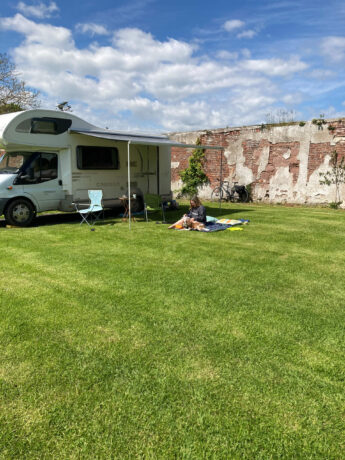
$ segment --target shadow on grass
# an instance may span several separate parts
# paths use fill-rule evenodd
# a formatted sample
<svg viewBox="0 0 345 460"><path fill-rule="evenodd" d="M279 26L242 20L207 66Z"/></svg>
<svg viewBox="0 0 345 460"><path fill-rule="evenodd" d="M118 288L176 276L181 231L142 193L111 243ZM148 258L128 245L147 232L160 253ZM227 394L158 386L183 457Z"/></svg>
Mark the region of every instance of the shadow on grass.
<svg viewBox="0 0 345 460"><path fill-rule="evenodd" d="M223 203L220 208L219 203L205 202L204 205L206 209L207 216L217 217L222 218L220 217L228 216L236 214L246 214L253 211L253 209L251 209L244 204L242 208L233 208L225 207ZM180 217L184 214L187 213L190 209L188 205L181 205L177 211L173 211L175 216ZM229 204L225 205L229 207Z"/></svg>
<svg viewBox="0 0 345 460"><path fill-rule="evenodd" d="M51 212L53 213L39 214L33 222L31 227L49 226L66 224L68 223L76 225L76 224L80 224L81 219L78 213L59 213ZM218 218L241 213L245 215L253 210L246 207L233 209L229 208L219 207L218 203L205 203L207 215ZM115 225L121 222L121 208L117 211L111 210L104 212L104 218L96 222L95 227L99 227L109 225ZM177 210L170 210L165 212L166 224L171 224L180 219L183 215L189 211L189 205L181 205ZM149 221L151 222L162 223L162 214L159 212L149 214ZM145 222L145 216L143 215L134 216L137 222ZM6 227L6 223L3 217L0 220L0 227Z"/></svg>
<svg viewBox="0 0 345 460"><path fill-rule="evenodd" d="M46 214L38 215L34 222L32 226L37 227L42 226L53 225L57 225L69 223L74 224L79 224L80 226L81 218L78 213L53 213L51 214ZM95 222L95 227L98 227L108 225L113 225L118 223L118 216L113 214L115 213L110 211L105 211L104 217ZM90 225L91 224L92 220L89 220ZM85 222L83 225L87 225Z"/></svg>
<svg viewBox="0 0 345 460"><path fill-rule="evenodd" d="M76 225L80 225L81 219L80 215L77 213L50 213L46 214L40 214L36 217L30 227L52 226L57 225L67 224L68 223ZM95 227L107 225L115 225L118 221L118 216L115 216L114 213L108 212L106 211L104 215L104 219L99 220L95 223ZM6 227L6 223L4 217L0 221L0 227ZM88 225L84 223L83 225Z"/></svg>
<svg viewBox="0 0 345 460"><path fill-rule="evenodd" d="M232 209L216 208L212 208L212 215L215 217L236 214L243 213L241 214L246 214L253 211L253 210L246 208Z"/></svg>

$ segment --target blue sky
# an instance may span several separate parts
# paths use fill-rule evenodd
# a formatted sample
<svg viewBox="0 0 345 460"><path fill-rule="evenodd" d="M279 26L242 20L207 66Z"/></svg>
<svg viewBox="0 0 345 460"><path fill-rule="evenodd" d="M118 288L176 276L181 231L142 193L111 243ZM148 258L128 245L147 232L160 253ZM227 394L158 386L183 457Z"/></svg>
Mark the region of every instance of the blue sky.
<svg viewBox="0 0 345 460"><path fill-rule="evenodd" d="M261 1L192 0L163 2L158 0L98 0L14 1L2 0L0 8L0 51L9 53L25 83L41 92L42 107L55 108L57 103L68 100L76 114L98 125L114 129L154 131L172 131L216 128L247 125L265 122L283 112L293 113L296 120L307 120L323 114L330 118L345 116L345 1L293 0Z"/></svg>

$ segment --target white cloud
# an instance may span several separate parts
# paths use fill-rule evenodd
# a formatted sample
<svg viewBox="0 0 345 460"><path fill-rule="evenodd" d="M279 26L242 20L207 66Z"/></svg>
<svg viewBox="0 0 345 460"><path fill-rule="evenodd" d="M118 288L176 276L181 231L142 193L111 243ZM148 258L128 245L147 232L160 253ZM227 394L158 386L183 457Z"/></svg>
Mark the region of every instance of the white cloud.
<svg viewBox="0 0 345 460"><path fill-rule="evenodd" d="M221 51L217 52L216 56L220 59L226 60L237 59L239 54L238 52L231 52L224 50L219 50Z"/></svg>
<svg viewBox="0 0 345 460"><path fill-rule="evenodd" d="M250 60L243 61L241 64L242 68L248 71L259 72L271 76L287 76L306 69L308 65L297 58L291 58L288 62L281 59L274 58L272 59Z"/></svg>
<svg viewBox="0 0 345 460"><path fill-rule="evenodd" d="M40 19L47 18L51 17L53 13L59 11L59 9L55 2L51 2L47 5L42 2L37 3L32 5L28 5L21 1L17 5L16 9L26 16L32 16Z"/></svg>
<svg viewBox="0 0 345 460"><path fill-rule="evenodd" d="M249 49L245 48L241 50L241 54L242 54L244 58L249 59L251 56L251 51Z"/></svg>
<svg viewBox="0 0 345 460"><path fill-rule="evenodd" d="M326 108L324 107L317 112L315 113L319 113L324 114L326 119L329 118L343 118L344 116L344 111L340 111L335 108L335 107L331 105Z"/></svg>
<svg viewBox="0 0 345 460"><path fill-rule="evenodd" d="M328 58L328 59L337 63L345 60L345 37L330 36L323 39L321 43L321 53Z"/></svg>
<svg viewBox="0 0 345 460"><path fill-rule="evenodd" d="M198 64L194 63L173 64L168 66L164 65L160 65L152 75L145 76L142 80L145 90L157 98L173 102L177 100L181 100L196 95L206 95L221 90L238 87L259 86L264 84L265 79L260 76L254 75L243 75L239 68L220 64L216 62L203 62Z"/></svg>
<svg viewBox="0 0 345 460"><path fill-rule="evenodd" d="M196 45L191 45L184 42L173 39L169 39L165 42L161 42L153 38L151 34L134 28L124 28L115 32L113 42L114 47L119 49L123 53L127 54L132 58L138 59L149 62L155 61L172 62L183 62L191 58L193 52L196 48Z"/></svg>
<svg viewBox="0 0 345 460"><path fill-rule="evenodd" d="M223 27L226 31L230 32L237 29L244 27L245 23L243 21L236 19L232 19L234 20L230 20L226 21L223 25Z"/></svg>
<svg viewBox="0 0 345 460"><path fill-rule="evenodd" d="M299 92L295 92L295 93L286 94L282 97L282 101L286 104L291 106L295 106L303 101L303 94Z"/></svg>
<svg viewBox="0 0 345 460"><path fill-rule="evenodd" d="M335 72L332 71L327 69L313 69L309 74L310 77L320 80L326 80L335 76L336 75Z"/></svg>
<svg viewBox="0 0 345 460"><path fill-rule="evenodd" d="M249 88L240 92L232 99L232 103L236 106L239 111L244 111L242 110L248 111L248 109L256 109L260 107L265 107L274 103L276 99L273 95L268 92L265 94L260 91L260 89L253 88Z"/></svg>
<svg viewBox="0 0 345 460"><path fill-rule="evenodd" d="M73 47L74 43L71 32L67 28L53 26L48 24L38 24L26 18L20 14L16 14L13 18L0 18L0 28L7 30L12 30L20 33L24 35L26 39L26 43L38 43L47 47L54 46L55 49L61 48L61 49Z"/></svg>
<svg viewBox="0 0 345 460"><path fill-rule="evenodd" d="M100 35L109 35L109 32L106 27L103 26L98 24L92 23L77 23L75 27L77 31L86 34L90 34L91 36Z"/></svg>
<svg viewBox="0 0 345 460"><path fill-rule="evenodd" d="M256 34L257 36L257 32L253 30L246 30L242 32L238 34L237 33L237 38L241 39L242 38L253 38Z"/></svg>
<svg viewBox="0 0 345 460"><path fill-rule="evenodd" d="M24 35L24 40L14 51L15 64L28 85L41 90L43 100L54 108L59 101L67 100L72 104L73 110L98 125L104 124L112 128L123 128L127 126L169 130L220 127L233 124L253 123L273 105L284 97L283 91L272 81L272 77L287 77L306 68L306 64L297 57L288 59L249 59L250 51L244 48L238 54L223 50L217 57L197 55L195 45L171 38L161 41L154 38L151 34L135 28L119 29L110 37L111 41L106 47L92 42L87 48L78 48L69 29L34 22L18 14L10 18L0 18L0 29L15 31ZM85 31L90 32L95 29L85 27ZM95 113L100 117L96 122Z"/></svg>

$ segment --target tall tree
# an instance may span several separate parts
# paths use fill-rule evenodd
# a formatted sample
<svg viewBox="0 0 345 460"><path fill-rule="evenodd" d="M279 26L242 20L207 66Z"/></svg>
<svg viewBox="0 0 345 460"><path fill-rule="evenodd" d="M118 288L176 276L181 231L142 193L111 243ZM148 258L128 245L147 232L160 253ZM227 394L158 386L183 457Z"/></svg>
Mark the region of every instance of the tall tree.
<svg viewBox="0 0 345 460"><path fill-rule="evenodd" d="M204 170L205 156L205 151L201 148L196 148L193 152L189 159L189 166L184 170L179 173L181 179L183 184L180 191L180 195L184 195L191 196L197 194L199 188L210 182ZM201 145L201 141L199 137L196 142L196 145Z"/></svg>
<svg viewBox="0 0 345 460"><path fill-rule="evenodd" d="M26 85L24 81L20 80L19 75L14 65L6 54L0 53L0 114L23 110L29 108L39 107L38 92L34 90L30 90Z"/></svg>

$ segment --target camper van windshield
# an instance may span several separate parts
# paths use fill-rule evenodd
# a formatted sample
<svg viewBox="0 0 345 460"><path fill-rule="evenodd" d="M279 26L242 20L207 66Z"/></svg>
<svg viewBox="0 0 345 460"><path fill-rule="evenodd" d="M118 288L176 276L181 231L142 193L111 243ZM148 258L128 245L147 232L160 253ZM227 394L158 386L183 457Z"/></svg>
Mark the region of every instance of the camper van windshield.
<svg viewBox="0 0 345 460"><path fill-rule="evenodd" d="M11 173L9 174L14 174L18 173L20 169L34 154L31 152L13 152L9 153L6 153L1 157L0 162L0 174Z"/></svg>

